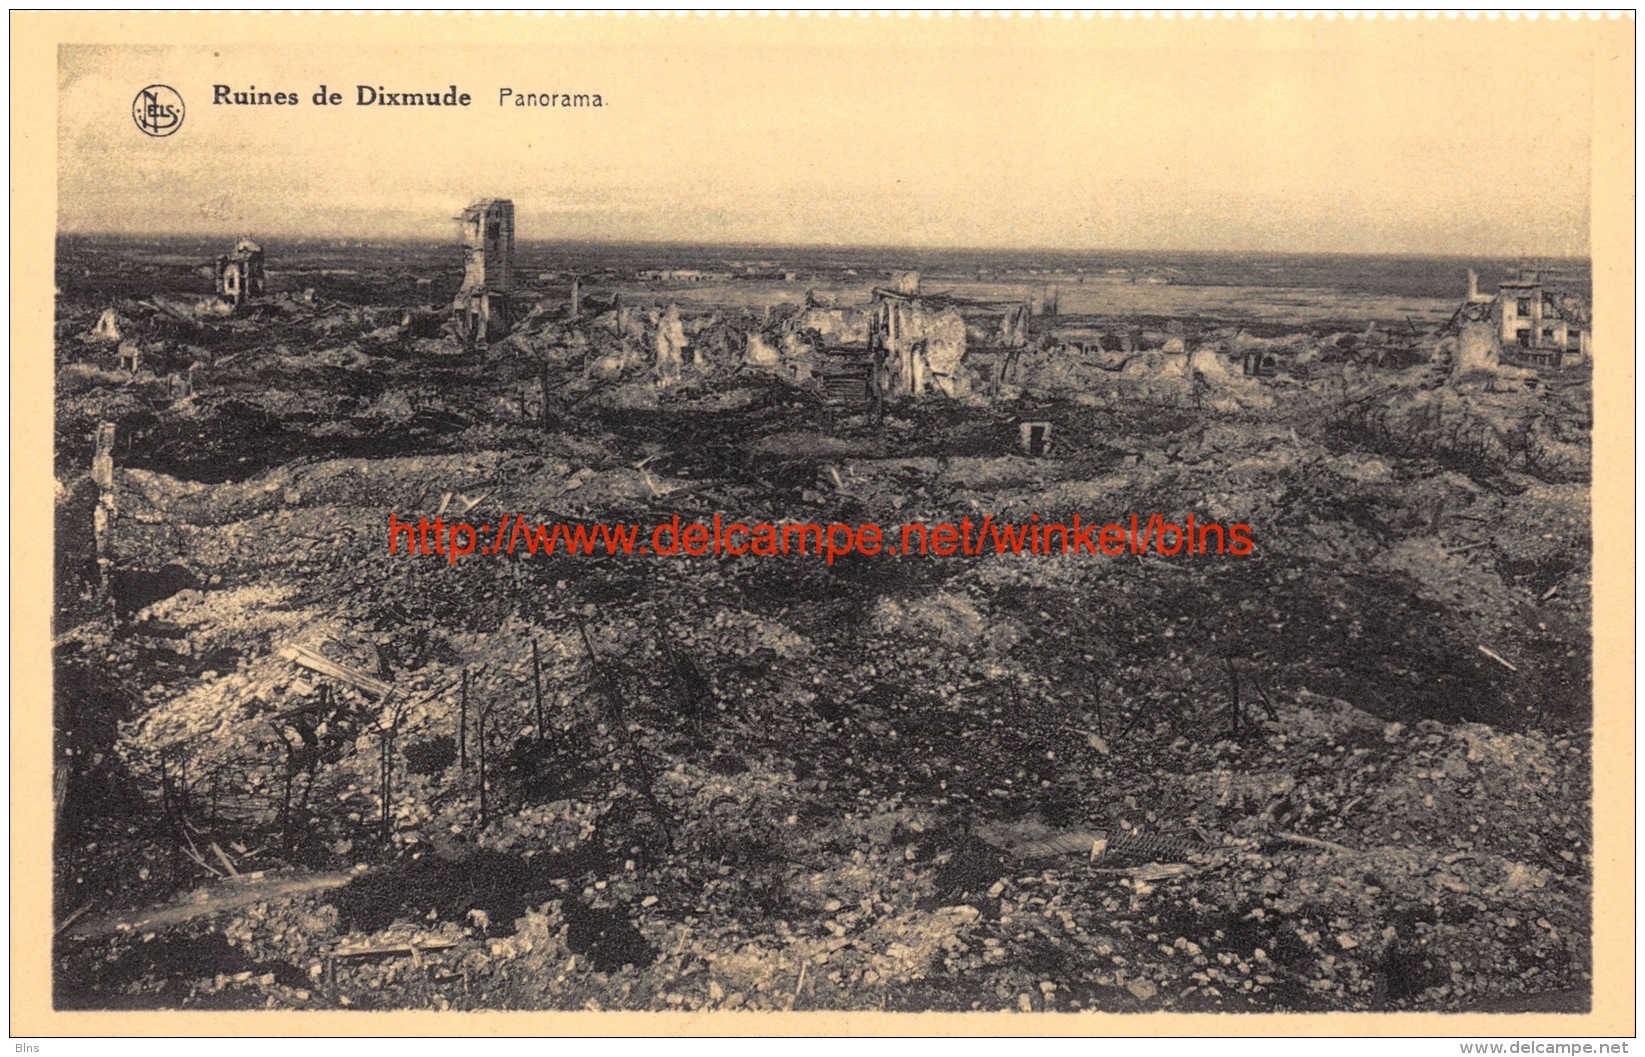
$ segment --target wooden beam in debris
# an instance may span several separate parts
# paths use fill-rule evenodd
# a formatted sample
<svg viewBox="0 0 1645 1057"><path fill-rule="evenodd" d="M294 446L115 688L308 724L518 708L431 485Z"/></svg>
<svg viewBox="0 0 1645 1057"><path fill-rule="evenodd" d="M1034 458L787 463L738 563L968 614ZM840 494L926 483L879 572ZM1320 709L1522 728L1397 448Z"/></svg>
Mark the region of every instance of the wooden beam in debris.
<svg viewBox="0 0 1645 1057"><path fill-rule="evenodd" d="M59 931L71 937L94 939L122 933L156 931L180 926L201 917L239 910L258 903L274 904L344 886L366 872L355 870L295 877L281 876L266 879L259 873L246 874L198 893L194 901L180 904L171 903L127 913L93 915L77 922L72 918L59 926Z"/></svg>
<svg viewBox="0 0 1645 1057"><path fill-rule="evenodd" d="M1518 668L1496 652L1483 644L1478 644L1477 648L1483 655L1505 668L1511 672L1517 672Z"/></svg>
<svg viewBox="0 0 1645 1057"><path fill-rule="evenodd" d="M422 953L449 949L456 946L455 942L439 940L426 940L421 942L364 947L337 948L329 956L336 959L370 958L379 957L410 956Z"/></svg>
<svg viewBox="0 0 1645 1057"><path fill-rule="evenodd" d="M337 663L312 650L299 646L289 646L279 651L282 657L310 670L338 679L368 693L385 697L391 689L390 685L380 680L370 677L359 671Z"/></svg>

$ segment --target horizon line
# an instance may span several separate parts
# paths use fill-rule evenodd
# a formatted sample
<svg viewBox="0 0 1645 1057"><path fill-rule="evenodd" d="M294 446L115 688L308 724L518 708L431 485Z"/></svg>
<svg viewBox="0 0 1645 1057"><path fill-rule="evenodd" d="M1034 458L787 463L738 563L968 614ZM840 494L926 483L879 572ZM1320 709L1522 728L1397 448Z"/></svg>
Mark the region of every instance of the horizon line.
<svg viewBox="0 0 1645 1057"><path fill-rule="evenodd" d="M1039 246L914 245L909 244L761 242L738 240L715 242L698 240L642 239L516 238L516 246L624 247L727 250L740 249L852 252L987 253L1082 255L1145 253L1201 255L1281 255L1305 257L1383 257L1446 260L1478 259L1592 261L1591 251L1579 255L1517 252L1500 252L1239 248L1160 248L1120 247L1076 248ZM139 232L106 230L58 231L54 238L118 238L125 239L190 240L251 238L309 242L352 242L415 245L461 245L456 239L394 234L352 236L324 234L258 236L239 229L216 232Z"/></svg>

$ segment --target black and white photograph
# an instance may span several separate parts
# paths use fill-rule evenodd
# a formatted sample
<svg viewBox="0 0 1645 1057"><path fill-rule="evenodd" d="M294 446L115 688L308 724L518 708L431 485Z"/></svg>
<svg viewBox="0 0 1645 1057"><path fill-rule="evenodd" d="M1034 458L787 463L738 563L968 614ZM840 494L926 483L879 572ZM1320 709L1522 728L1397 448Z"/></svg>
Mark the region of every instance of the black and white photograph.
<svg viewBox="0 0 1645 1057"><path fill-rule="evenodd" d="M1633 57L1632 21L1399 22L751 16L575 18L385 27L262 38L222 16L221 35L71 33L55 49L49 335L12 353L39 361L50 422L49 617L49 777L50 1009L62 1013L262 1013L481 1012L989 1014L1030 1032L1034 1014L1572 1014L1596 1010L1596 456L1599 373L1632 362L1631 319L1604 319L1593 238L1598 55Z"/></svg>

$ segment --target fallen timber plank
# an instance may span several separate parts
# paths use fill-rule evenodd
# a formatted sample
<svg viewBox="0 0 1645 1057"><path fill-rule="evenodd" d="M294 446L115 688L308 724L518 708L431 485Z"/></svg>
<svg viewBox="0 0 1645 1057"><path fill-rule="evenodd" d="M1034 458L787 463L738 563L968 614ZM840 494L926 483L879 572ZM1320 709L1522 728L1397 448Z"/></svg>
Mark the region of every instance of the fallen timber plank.
<svg viewBox="0 0 1645 1057"><path fill-rule="evenodd" d="M254 880L245 877L204 890L191 902L163 905L125 913L115 913L86 917L76 922L71 917L62 930L67 936L83 939L93 939L125 932L156 931L184 924L197 918L240 909L262 902L282 902L314 893L342 887L361 875L362 871L346 871L289 879Z"/></svg>
<svg viewBox="0 0 1645 1057"><path fill-rule="evenodd" d="M346 959L403 956L411 956L427 952L445 950L457 946L454 941L428 940L427 941L377 946L339 948L331 952L329 957L336 959Z"/></svg>
<svg viewBox="0 0 1645 1057"><path fill-rule="evenodd" d="M299 646L288 646L280 651L280 656L310 670L338 679L366 692L379 696L386 696L391 688L388 684L346 666L337 663L312 650Z"/></svg>

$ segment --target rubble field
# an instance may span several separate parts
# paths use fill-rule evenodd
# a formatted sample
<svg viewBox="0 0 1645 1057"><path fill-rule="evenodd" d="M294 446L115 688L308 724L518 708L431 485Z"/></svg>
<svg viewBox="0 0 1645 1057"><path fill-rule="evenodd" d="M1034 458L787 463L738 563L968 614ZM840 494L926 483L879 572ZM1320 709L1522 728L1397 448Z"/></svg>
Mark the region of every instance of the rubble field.
<svg viewBox="0 0 1645 1057"><path fill-rule="evenodd" d="M1092 281L1033 319L1004 369L965 366L947 397L838 401L817 387L830 348L863 341L868 267L739 285L644 283L584 261L538 275L507 337L475 350L456 340L442 310L457 286L450 259L351 248L269 258L269 296L224 313L192 249L61 246L57 362L55 1003L61 1008L1212 1011L1585 1010L1592 990L1590 384L1587 367L1465 369L1440 306L1382 293L1342 306L1312 289L1286 315L1282 290L1242 316L1237 288ZM1147 517L1249 523L1255 555L876 557L415 557L388 554L388 515L652 525L673 517L833 523ZM1022 423L1049 423L1049 450L1023 451ZM112 423L111 469L96 466L100 425ZM567 310L571 267L581 275L577 316ZM681 359L677 378L657 370L664 347Z"/></svg>

